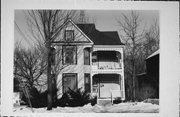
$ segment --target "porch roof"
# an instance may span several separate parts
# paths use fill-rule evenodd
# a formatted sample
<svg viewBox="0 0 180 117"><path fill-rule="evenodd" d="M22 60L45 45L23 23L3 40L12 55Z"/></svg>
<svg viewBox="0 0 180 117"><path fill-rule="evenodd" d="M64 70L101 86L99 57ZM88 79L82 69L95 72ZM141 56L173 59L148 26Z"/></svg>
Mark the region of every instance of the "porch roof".
<svg viewBox="0 0 180 117"><path fill-rule="evenodd" d="M106 47L96 47L96 45L93 49L93 51L116 51L121 52L121 48L119 47L110 47L112 46Z"/></svg>

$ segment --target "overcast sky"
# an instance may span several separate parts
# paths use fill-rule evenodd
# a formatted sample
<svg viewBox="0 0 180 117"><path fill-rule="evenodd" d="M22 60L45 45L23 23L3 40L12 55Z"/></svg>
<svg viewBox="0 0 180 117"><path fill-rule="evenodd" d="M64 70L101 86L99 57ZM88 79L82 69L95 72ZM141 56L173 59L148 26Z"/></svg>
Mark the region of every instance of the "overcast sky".
<svg viewBox="0 0 180 117"><path fill-rule="evenodd" d="M101 31L118 31L119 35L121 33L120 30L119 26L117 22L117 19L121 19L122 17L122 13L127 15L131 12L130 11L114 10L87 10L86 12L85 10L85 15L89 17L91 19L89 20L94 19L94 21L93 21L95 24L97 29ZM145 28L143 27L147 28L152 25L155 19L157 19L159 22L159 12L157 11L144 11L142 10L137 12L139 13L141 20L142 18L142 27ZM19 28L24 32L22 33L27 33L27 29L25 16L23 11L21 10L16 10L15 13L15 22L18 24ZM15 41L21 41L22 44L26 46L30 45L29 44L24 38L19 32L17 29L17 27L15 27Z"/></svg>

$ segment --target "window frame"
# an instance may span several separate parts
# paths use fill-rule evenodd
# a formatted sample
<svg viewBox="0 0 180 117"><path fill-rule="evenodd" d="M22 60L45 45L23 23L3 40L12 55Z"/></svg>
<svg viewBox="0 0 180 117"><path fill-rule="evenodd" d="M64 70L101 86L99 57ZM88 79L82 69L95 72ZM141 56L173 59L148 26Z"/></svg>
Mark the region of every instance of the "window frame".
<svg viewBox="0 0 180 117"><path fill-rule="evenodd" d="M55 65L56 63L56 49L53 47L49 48L52 50L50 50L51 52L50 54L51 58L51 65Z"/></svg>
<svg viewBox="0 0 180 117"><path fill-rule="evenodd" d="M64 76L69 75L75 75L76 85L76 91L78 88L78 74L76 73L63 73L62 76L62 92L63 94L66 93L64 85L64 78L67 78Z"/></svg>
<svg viewBox="0 0 180 117"><path fill-rule="evenodd" d="M64 37L65 37L65 41L70 42L74 41L74 30L65 30ZM67 40L67 34L68 32L72 33L72 39Z"/></svg>
<svg viewBox="0 0 180 117"><path fill-rule="evenodd" d="M89 94L91 91L91 74L89 73L84 73L84 90L87 91ZM86 81L87 75L89 79L89 83L87 84ZM86 86L88 85L89 87L89 89L88 92Z"/></svg>
<svg viewBox="0 0 180 117"><path fill-rule="evenodd" d="M84 60L84 65L90 65L90 48L84 48ZM86 51L88 53L88 61L86 58L87 56L85 56L86 55L85 53ZM87 61L86 62L86 60L87 60Z"/></svg>
<svg viewBox="0 0 180 117"><path fill-rule="evenodd" d="M65 65L77 65L77 45L63 45L62 48L62 64ZM66 50L67 47L74 47L75 49L75 61L72 63L68 63L66 62L66 58L64 57L66 57L65 53L67 52L65 50L64 52L64 48ZM74 59L74 58L73 57L73 59Z"/></svg>

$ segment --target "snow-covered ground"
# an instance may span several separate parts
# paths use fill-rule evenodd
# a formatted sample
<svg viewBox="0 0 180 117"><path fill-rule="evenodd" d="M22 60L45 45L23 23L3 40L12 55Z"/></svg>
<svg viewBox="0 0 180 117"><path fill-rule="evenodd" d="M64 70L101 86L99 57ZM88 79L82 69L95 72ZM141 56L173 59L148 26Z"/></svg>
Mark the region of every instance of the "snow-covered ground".
<svg viewBox="0 0 180 117"><path fill-rule="evenodd" d="M28 113L26 112L32 113L32 110L37 113L52 112L70 113L158 113L159 111L159 105L150 103L138 102L127 102L125 103L115 104L111 106L105 106L107 107L97 105L93 106L92 106L89 104L86 105L82 107L60 107L54 108L50 111L47 111L46 108L34 108L32 109L28 107L24 106L15 106L13 111L15 112L22 113Z"/></svg>

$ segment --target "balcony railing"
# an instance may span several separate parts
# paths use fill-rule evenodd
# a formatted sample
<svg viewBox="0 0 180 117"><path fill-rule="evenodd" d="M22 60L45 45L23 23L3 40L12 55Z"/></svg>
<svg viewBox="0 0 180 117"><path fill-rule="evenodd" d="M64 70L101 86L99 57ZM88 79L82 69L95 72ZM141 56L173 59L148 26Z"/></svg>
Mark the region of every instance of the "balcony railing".
<svg viewBox="0 0 180 117"><path fill-rule="evenodd" d="M92 67L92 69L107 70L111 70L120 69L123 68L121 66L121 62L93 62Z"/></svg>

